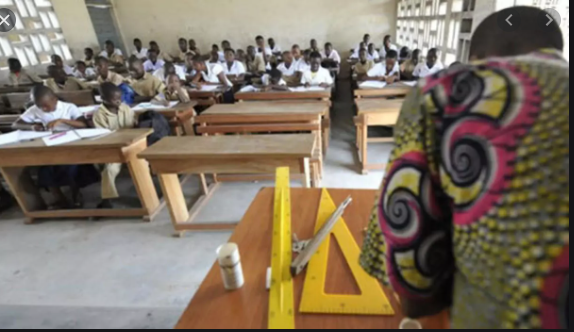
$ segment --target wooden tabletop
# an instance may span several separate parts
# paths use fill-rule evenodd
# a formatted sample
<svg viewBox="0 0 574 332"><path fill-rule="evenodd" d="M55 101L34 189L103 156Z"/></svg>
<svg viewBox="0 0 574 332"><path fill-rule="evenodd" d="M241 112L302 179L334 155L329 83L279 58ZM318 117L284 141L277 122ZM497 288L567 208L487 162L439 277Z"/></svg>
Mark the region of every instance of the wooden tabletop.
<svg viewBox="0 0 574 332"><path fill-rule="evenodd" d="M311 157L315 142L315 136L311 134L302 134L300 135L256 135L234 136L200 136L168 137L164 138L138 155L137 157L152 161L159 160L188 159L192 158L215 159L248 158L252 157L257 158L284 158Z"/></svg>
<svg viewBox="0 0 574 332"><path fill-rule="evenodd" d="M355 97L376 97L397 96L404 96L408 94L413 88L413 87L407 85L400 82L398 82L386 86L380 89L374 88L357 89L354 93Z"/></svg>
<svg viewBox="0 0 574 332"><path fill-rule="evenodd" d="M271 263L271 255L274 188L264 188L258 195L237 227L229 241L238 244L246 283L242 289L232 292L228 292L224 290L218 265L214 264L175 328L182 329L267 329L269 293L266 289L266 271ZM296 329L377 329L398 328L400 322L403 318L396 300L391 291L385 290L396 312L395 316L368 316L300 314L298 308L300 302L305 276L305 272L294 279L294 300L296 312ZM343 217L359 246L363 241L363 229L367 226L375 198L376 190L350 190L328 189L335 204L339 206L350 194L354 200L346 210ZM301 239L312 238L321 193L320 189L295 189L291 190L292 231ZM354 294L358 292L339 248L333 244L330 249L329 274L325 289L327 293ZM420 320L425 328L448 328L447 314L443 313L437 316ZM212 259L217 258L214 252Z"/></svg>
<svg viewBox="0 0 574 332"><path fill-rule="evenodd" d="M151 129L127 129L123 130L117 131L106 136L96 139L85 139L61 145L53 146L49 147L45 145L42 139L0 146L0 160L4 153L9 153L14 151L23 152L28 152L32 153L38 150L46 151L48 149L53 152L65 150L81 150L88 149L119 148L128 146L150 135L154 131Z"/></svg>
<svg viewBox="0 0 574 332"><path fill-rule="evenodd" d="M271 115L290 114L320 114L322 115L329 111L329 105L323 102L305 103L296 103L298 102L288 103L261 102L259 103L246 103L224 104L220 104L214 105L201 114L204 115L260 115L267 114Z"/></svg>
<svg viewBox="0 0 574 332"><path fill-rule="evenodd" d="M404 99L357 99L356 103L359 114L368 113L395 112L400 112Z"/></svg>
<svg viewBox="0 0 574 332"><path fill-rule="evenodd" d="M187 111L194 108L194 107L198 105L198 101L196 100L191 100L190 102L184 103L179 103L172 107L168 108L163 108L159 106L158 107L157 109L153 108L138 110L134 111L137 113L141 113L147 111L154 111L158 113L167 113L182 112ZM137 103L136 105L133 106L137 106Z"/></svg>
<svg viewBox="0 0 574 332"><path fill-rule="evenodd" d="M293 99L325 99L331 97L331 89L326 89L323 91L299 91L295 92L287 91L280 91L258 92L239 92L235 94L235 100L270 100Z"/></svg>

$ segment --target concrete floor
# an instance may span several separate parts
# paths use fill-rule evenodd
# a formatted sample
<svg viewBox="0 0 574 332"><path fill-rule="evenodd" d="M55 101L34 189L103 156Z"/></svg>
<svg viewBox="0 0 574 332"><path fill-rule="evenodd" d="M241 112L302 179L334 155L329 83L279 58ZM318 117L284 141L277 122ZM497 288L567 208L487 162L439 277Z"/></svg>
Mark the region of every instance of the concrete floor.
<svg viewBox="0 0 574 332"><path fill-rule="evenodd" d="M215 249L227 241L232 232L189 233L184 239L172 238L173 230L166 210L150 225L137 220L109 220L94 222L84 220L47 222L30 226L24 225L22 216L17 207L0 215L0 328L172 328L177 321L215 260ZM328 188L379 188L383 171L373 172L364 176L359 174L357 155L354 145L355 130L352 124L353 104L347 83L340 82L338 100L334 102L332 141L326 158L324 186ZM261 187L274 185L270 183L224 183L197 220L203 222L222 222L239 221ZM385 162L390 152L390 145L376 144L369 147L370 162ZM193 179L184 185L186 194L195 196L199 191L197 179ZM128 180L120 187L121 192L134 193ZM98 197L98 186L89 188L89 197Z"/></svg>

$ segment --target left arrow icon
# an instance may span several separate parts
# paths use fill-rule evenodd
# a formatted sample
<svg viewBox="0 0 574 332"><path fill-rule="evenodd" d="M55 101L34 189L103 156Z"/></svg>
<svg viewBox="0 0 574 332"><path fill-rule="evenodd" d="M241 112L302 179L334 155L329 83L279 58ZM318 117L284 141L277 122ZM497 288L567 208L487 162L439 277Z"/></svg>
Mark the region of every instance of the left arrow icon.
<svg viewBox="0 0 574 332"><path fill-rule="evenodd" d="M510 21L510 19L514 16L511 14L506 20L506 21L510 26L514 26L513 25Z"/></svg>

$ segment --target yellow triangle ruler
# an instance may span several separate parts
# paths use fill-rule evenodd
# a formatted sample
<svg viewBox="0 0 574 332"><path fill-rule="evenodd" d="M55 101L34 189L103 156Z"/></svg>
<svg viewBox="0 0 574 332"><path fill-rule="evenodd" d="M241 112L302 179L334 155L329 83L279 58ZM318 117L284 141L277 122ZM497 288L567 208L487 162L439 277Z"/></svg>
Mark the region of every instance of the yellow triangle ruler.
<svg viewBox="0 0 574 332"><path fill-rule="evenodd" d="M289 168L277 168L275 193L272 244L271 277L268 324L269 329L295 329L293 287L293 281L290 271L290 266L292 259L291 213L291 207L289 179Z"/></svg>
<svg viewBox="0 0 574 332"><path fill-rule="evenodd" d="M360 295L326 294L325 289L329 256L330 242L331 235L326 238L310 261L308 267L299 312L306 313L372 315L394 315L394 311L377 280L366 273L359 264L360 249L342 217L340 218L331 231L338 243L349 267L362 294ZM337 208L327 190L323 189L316 223L315 232L319 231L323 225L331 216Z"/></svg>

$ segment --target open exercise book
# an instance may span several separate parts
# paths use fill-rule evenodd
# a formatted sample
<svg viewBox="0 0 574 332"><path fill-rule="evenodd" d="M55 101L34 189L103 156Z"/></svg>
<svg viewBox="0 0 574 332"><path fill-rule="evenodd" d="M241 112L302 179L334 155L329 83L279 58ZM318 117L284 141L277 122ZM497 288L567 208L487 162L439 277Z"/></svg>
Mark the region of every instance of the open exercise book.
<svg viewBox="0 0 574 332"><path fill-rule="evenodd" d="M12 144L20 142L32 140L52 135L51 131L46 132L26 131L18 130L13 132L5 134L0 135L0 146L3 145Z"/></svg>
<svg viewBox="0 0 574 332"><path fill-rule="evenodd" d="M387 83L386 82L378 81L366 81L359 84L359 88L364 89L381 89L385 87L386 87Z"/></svg>
<svg viewBox="0 0 574 332"><path fill-rule="evenodd" d="M103 137L108 135L113 132L108 129L101 129L97 128L95 129L80 129L72 130L64 132L56 133L42 138L46 146L53 146L60 145L76 141L83 139L95 139Z"/></svg>
<svg viewBox="0 0 574 332"><path fill-rule="evenodd" d="M162 110L171 108L175 106L180 102L178 101L171 101L168 106L154 104L150 102L147 102L141 103L131 108L134 111L157 110Z"/></svg>

